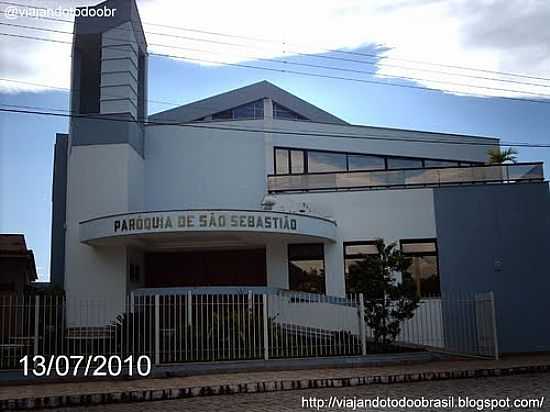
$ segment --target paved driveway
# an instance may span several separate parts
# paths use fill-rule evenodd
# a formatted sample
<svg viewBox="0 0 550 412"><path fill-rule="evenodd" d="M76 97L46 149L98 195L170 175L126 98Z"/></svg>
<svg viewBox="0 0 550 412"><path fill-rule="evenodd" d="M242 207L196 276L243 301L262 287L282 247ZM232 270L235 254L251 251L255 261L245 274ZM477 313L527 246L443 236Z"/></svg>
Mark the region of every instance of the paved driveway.
<svg viewBox="0 0 550 412"><path fill-rule="evenodd" d="M476 399L506 398L515 399L538 398L545 397L542 409L529 408L525 409L512 408L496 408L501 411L550 411L550 374L538 374L536 375L520 375L504 377L456 380L402 384L360 386L343 388L261 393L202 397L169 401L150 402L60 409L60 411L73 412L89 411L132 412L149 411L154 412L185 411L246 412L293 411L318 410L312 405L308 410L306 402L302 409L302 399L327 399L331 396L341 399L372 399L378 397L398 399L405 396L409 398L446 398L452 395ZM455 410L476 411L475 407L470 409L462 408L445 409L427 408L418 408L414 411ZM400 411L413 409L390 408L386 409L375 408L368 411ZM353 409L340 408L324 408L319 410L328 411L349 411Z"/></svg>

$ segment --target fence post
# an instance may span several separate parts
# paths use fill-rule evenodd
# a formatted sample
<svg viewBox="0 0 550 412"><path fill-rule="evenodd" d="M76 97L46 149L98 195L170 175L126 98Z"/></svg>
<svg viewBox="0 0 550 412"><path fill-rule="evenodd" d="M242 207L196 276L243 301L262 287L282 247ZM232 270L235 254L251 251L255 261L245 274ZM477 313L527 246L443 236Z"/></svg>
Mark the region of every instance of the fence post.
<svg viewBox="0 0 550 412"><path fill-rule="evenodd" d="M490 290L489 294L491 303L491 307L493 328L493 337L494 341L495 359L499 361L499 356L498 337L497 333L496 314L496 309L494 292Z"/></svg>
<svg viewBox="0 0 550 412"><path fill-rule="evenodd" d="M155 363L156 365L160 364L160 297L157 293L157 295L155 295Z"/></svg>
<svg viewBox="0 0 550 412"><path fill-rule="evenodd" d="M269 359L269 344L268 340L269 336L268 331L268 322L267 315L268 317L267 304L268 306L267 298L267 294L264 293L262 296L263 300L263 327L264 349L264 359L267 360Z"/></svg>
<svg viewBox="0 0 550 412"><path fill-rule="evenodd" d="M39 343L39 329L40 307L40 296L36 294L35 299L35 303L34 324L34 355L38 355Z"/></svg>
<svg viewBox="0 0 550 412"><path fill-rule="evenodd" d="M364 357L367 353L366 336L366 331L364 315L365 311L364 302L364 298L363 293L360 293L359 296L359 311L358 311L360 335L361 339L361 344L362 354Z"/></svg>
<svg viewBox="0 0 550 412"><path fill-rule="evenodd" d="M187 312L186 310L187 315L186 319L187 323L186 322L187 326L191 326L192 322L192 295L190 290L188 290L187 293Z"/></svg>

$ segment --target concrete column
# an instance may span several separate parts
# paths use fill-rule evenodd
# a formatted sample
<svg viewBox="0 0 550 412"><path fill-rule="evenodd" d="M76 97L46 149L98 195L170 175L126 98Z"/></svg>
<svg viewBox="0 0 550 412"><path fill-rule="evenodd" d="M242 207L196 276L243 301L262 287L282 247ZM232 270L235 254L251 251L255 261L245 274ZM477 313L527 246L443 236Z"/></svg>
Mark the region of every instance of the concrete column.
<svg viewBox="0 0 550 412"><path fill-rule="evenodd" d="M288 257L288 247L286 243L281 241L275 241L266 243L266 257L267 279L267 286L285 289L289 288Z"/></svg>
<svg viewBox="0 0 550 412"><path fill-rule="evenodd" d="M273 102L271 99L267 98L265 98L263 102L264 104L264 118L267 119L273 119Z"/></svg>
<svg viewBox="0 0 550 412"><path fill-rule="evenodd" d="M326 294L332 296L338 296L345 297L345 284L344 267L343 248L343 244L341 240L324 244L325 272L325 280Z"/></svg>
<svg viewBox="0 0 550 412"><path fill-rule="evenodd" d="M266 168L265 170L266 174L266 187L267 185L267 175L274 173L274 162L273 141L271 133L264 133L265 152ZM263 100L264 104L264 124L265 128L269 130L273 128L273 103L271 99L266 98Z"/></svg>

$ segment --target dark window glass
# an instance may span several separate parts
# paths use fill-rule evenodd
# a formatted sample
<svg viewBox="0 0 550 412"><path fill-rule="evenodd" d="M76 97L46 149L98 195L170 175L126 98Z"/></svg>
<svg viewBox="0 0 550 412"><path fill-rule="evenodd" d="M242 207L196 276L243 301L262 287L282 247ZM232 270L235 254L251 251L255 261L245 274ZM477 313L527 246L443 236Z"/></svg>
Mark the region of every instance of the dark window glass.
<svg viewBox="0 0 550 412"><path fill-rule="evenodd" d="M432 297L441 295L440 286L440 279L438 267L437 249L435 240L430 240L408 241L401 241L401 247L403 254L411 259L411 263L408 269L408 273L410 274L416 285L418 295L422 297Z"/></svg>
<svg viewBox="0 0 550 412"><path fill-rule="evenodd" d="M76 45L75 44L76 52L75 56L80 72L76 75L78 83L76 86L80 91L76 95L79 106L78 111L83 114L98 113L100 112L101 55L102 48L101 45L101 34L82 34L75 37Z"/></svg>
<svg viewBox="0 0 550 412"><path fill-rule="evenodd" d="M231 109L211 115L213 120L234 120L257 119L263 119L264 115L263 104L263 100L260 100L250 103Z"/></svg>
<svg viewBox="0 0 550 412"><path fill-rule="evenodd" d="M255 117L254 105L247 105L246 106L242 106L234 109L233 112L233 117L235 120L240 119L254 119Z"/></svg>
<svg viewBox="0 0 550 412"><path fill-rule="evenodd" d="M288 249L289 277L289 285L291 290L313 293L325 293L324 249L323 244L289 244Z"/></svg>
<svg viewBox="0 0 550 412"><path fill-rule="evenodd" d="M273 102L273 116L275 119L290 120L307 120L305 117L280 105L277 103Z"/></svg>
<svg viewBox="0 0 550 412"><path fill-rule="evenodd" d="M291 173L294 174L300 174L305 173L304 158L304 152L300 150L292 150L290 151L291 159Z"/></svg>
<svg viewBox="0 0 550 412"><path fill-rule="evenodd" d="M233 118L233 111L231 110L225 110L227 111L220 112L212 115L212 119L215 120L232 120Z"/></svg>
<svg viewBox="0 0 550 412"><path fill-rule="evenodd" d="M289 151L286 149L276 149L275 152L275 174L289 174Z"/></svg>
<svg viewBox="0 0 550 412"><path fill-rule="evenodd" d="M404 158L387 158L388 169L401 169L418 168L422 168L422 160L418 159Z"/></svg>
<svg viewBox="0 0 550 412"><path fill-rule="evenodd" d="M458 162L439 160L425 160L425 167L454 167L458 166Z"/></svg>
<svg viewBox="0 0 550 412"><path fill-rule="evenodd" d="M319 172L327 172L346 171L346 155L341 153L322 152L310 151L308 153L308 172L312 173Z"/></svg>
<svg viewBox="0 0 550 412"><path fill-rule="evenodd" d="M377 170L385 168L385 162L383 157L375 156L361 155L349 154L348 159L349 170Z"/></svg>
<svg viewBox="0 0 550 412"><path fill-rule="evenodd" d="M375 242L371 241L367 241L363 243L344 243L344 256L345 270L346 276L349 272L349 268L364 259L365 256L378 254L378 251Z"/></svg>
<svg viewBox="0 0 550 412"><path fill-rule="evenodd" d="M362 271L364 265L373 263L371 257L379 254L375 241L366 241L364 242L360 242L344 243L344 266L346 282L346 291L349 292L351 287L349 278L350 270Z"/></svg>
<svg viewBox="0 0 550 412"><path fill-rule="evenodd" d="M145 74L145 65L146 59L144 54L140 52L138 60L138 106L137 115L139 120L143 120L145 117L146 104L145 97L145 81L146 83Z"/></svg>

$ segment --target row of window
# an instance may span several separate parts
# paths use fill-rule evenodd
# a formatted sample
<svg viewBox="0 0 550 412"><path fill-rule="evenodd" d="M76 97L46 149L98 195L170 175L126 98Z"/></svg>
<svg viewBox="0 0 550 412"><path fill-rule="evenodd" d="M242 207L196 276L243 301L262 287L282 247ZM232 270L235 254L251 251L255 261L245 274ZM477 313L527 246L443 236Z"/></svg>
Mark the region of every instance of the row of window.
<svg viewBox="0 0 550 412"><path fill-rule="evenodd" d="M212 115L212 120L249 120L264 119L264 104L263 100L258 100L253 102L230 109L216 113ZM288 120L308 120L307 118L273 101L273 116L275 119ZM206 118L202 118L201 120L206 120Z"/></svg>
<svg viewBox="0 0 550 412"><path fill-rule="evenodd" d="M260 119L264 119L264 105L263 100L259 100L254 102L240 106L217 113L212 115L212 120L229 120Z"/></svg>
<svg viewBox="0 0 550 412"><path fill-rule="evenodd" d="M325 293L325 282L324 251L323 244L294 244L288 246L289 278L289 286L291 290L295 290L313 293ZM401 240L400 244L402 253L412 260L407 271L415 282L418 296L427 297L441 296L436 241L432 239L421 239L419 240ZM364 241L362 242L352 242L344 243L344 261L346 278L353 267L370 255L378 254L375 241Z"/></svg>
<svg viewBox="0 0 550 412"><path fill-rule="evenodd" d="M382 170L442 167L471 166L475 163L441 160L388 156L370 155L336 152L283 148L275 148L275 162L274 169L276 175L315 173L369 170Z"/></svg>

